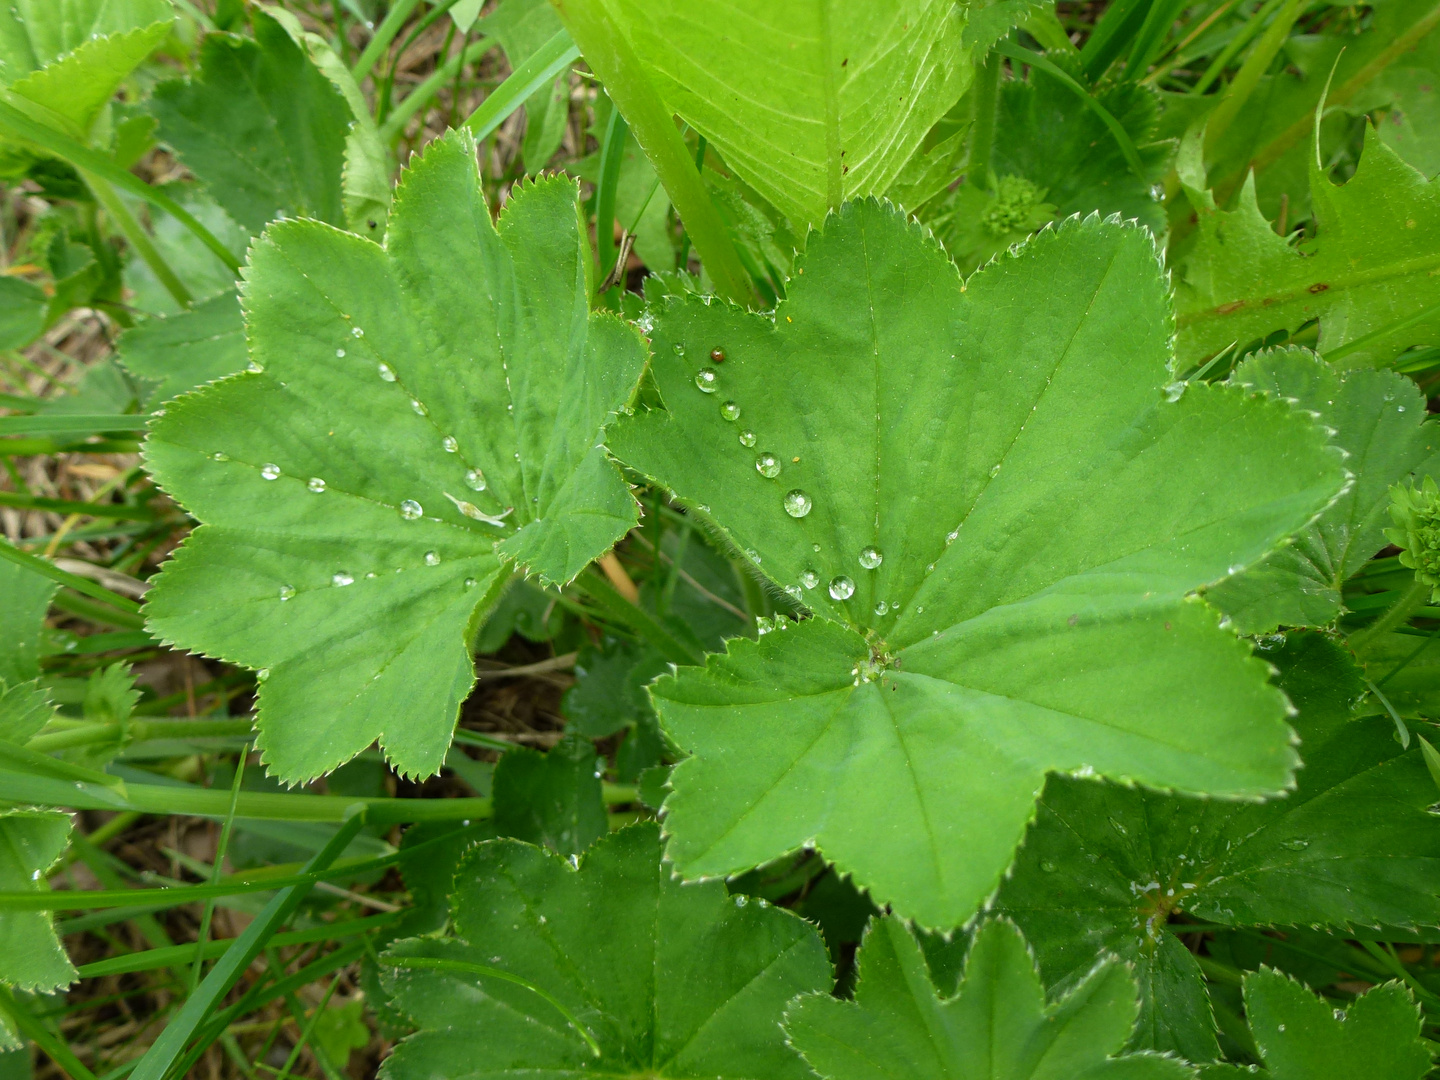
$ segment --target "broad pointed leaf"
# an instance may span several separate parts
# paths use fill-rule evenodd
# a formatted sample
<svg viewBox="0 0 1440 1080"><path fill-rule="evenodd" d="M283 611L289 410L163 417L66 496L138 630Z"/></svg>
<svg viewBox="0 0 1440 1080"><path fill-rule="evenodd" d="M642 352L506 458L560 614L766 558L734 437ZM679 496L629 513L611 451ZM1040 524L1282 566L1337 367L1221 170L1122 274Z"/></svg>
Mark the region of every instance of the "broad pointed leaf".
<svg viewBox="0 0 1440 1080"><path fill-rule="evenodd" d="M1295 792L1259 806L1162 794L1053 776L1013 869L996 898L996 908L1018 921L1033 944L1047 982L1061 982L1083 973L1103 951L1136 963L1144 1000L1139 1043L1205 1061L1216 1053L1200 971L1191 953L1165 929L1172 912L1230 926L1440 926L1440 828L1428 810L1437 795L1418 746L1403 753L1388 716L1350 719L1350 707L1365 687L1345 650L1318 634L1302 632L1264 653L1280 667L1280 684L1300 710L1294 720L1305 766L1298 774Z"/></svg>
<svg viewBox="0 0 1440 1080"><path fill-rule="evenodd" d="M163 401L203 384L240 371L246 367L246 346L239 302L233 291L227 291L200 303L187 312L172 316L157 316L123 333L116 346L119 356L126 369L139 378L156 384L151 395L155 401Z"/></svg>
<svg viewBox="0 0 1440 1080"><path fill-rule="evenodd" d="M424 776L440 768L460 704L474 680L466 630L517 564L552 582L567 582L636 521L635 501L597 444L602 423L627 401L644 361L637 336L612 317L587 312L589 251L579 226L574 183L557 179L515 188L498 228L491 222L468 138L452 134L428 147L399 186L385 247L312 221L274 225L253 249L244 301L253 364L258 368L173 402L147 442L147 458L159 481L205 524L192 535L149 593L147 613L157 632L178 644L270 672L259 696L259 744L274 773L291 782L317 776L379 739L399 770Z"/></svg>
<svg viewBox="0 0 1440 1080"><path fill-rule="evenodd" d="M1230 615L1241 633L1267 633L1279 626L1318 626L1332 623L1342 612L1341 588L1386 542L1383 530L1391 524L1389 487L1409 476L1440 473L1440 428L1427 422L1426 401L1412 380L1391 372L1354 370L1341 374L1306 350L1292 348L1251 356L1238 367L1230 381L1295 402L1297 408L1313 412L1335 430L1334 442L1349 453L1345 463L1356 479L1346 492L1287 546L1269 556L1261 564L1206 591L1207 599Z"/></svg>
<svg viewBox="0 0 1440 1080"><path fill-rule="evenodd" d="M652 690L665 725L691 758L677 768L667 806L671 856L684 875L728 874L812 843L882 902L927 925L955 926L998 884L1048 771L1082 770L1161 786L1252 796L1285 788L1293 766L1283 696L1266 684L1264 667L1189 592L1259 560L1330 500L1342 485L1340 459L1311 421L1279 402L1207 384L1167 394L1170 324L1163 279L1148 232L1092 219L1049 231L964 283L938 247L896 214L874 203L851 204L814 237L774 318L678 298L656 314L654 376L667 408L618 424L609 443L620 458L707 512L759 570L821 616L659 681Z"/></svg>
<svg viewBox="0 0 1440 1080"><path fill-rule="evenodd" d="M601 769L593 745L586 739L568 735L544 755L527 747L508 751L496 766L493 781L495 812L494 823L498 834L551 848L563 855L579 854L608 831L606 809L602 800Z"/></svg>
<svg viewBox="0 0 1440 1080"><path fill-rule="evenodd" d="M779 1025L786 1002L799 993L828 990L832 973L816 929L783 909L730 897L722 884L682 885L661 861L658 829L644 824L614 834L592 847L577 867L559 856L509 839L482 844L463 859L452 898L454 937L409 939L392 945L382 961L393 968L387 981L398 1005L421 1029L402 1043L382 1067L386 1080L577 1076L803 1080L808 1072L786 1044Z"/></svg>
<svg viewBox="0 0 1440 1080"><path fill-rule="evenodd" d="M0 954L6 958L0 969L0 984L29 991L47 992L71 983L78 977L57 936L50 913L35 911L0 911ZM47 811L11 810L0 810L0 891L25 892L49 890L46 877L66 848L72 823L69 814Z"/></svg>
<svg viewBox="0 0 1440 1080"><path fill-rule="evenodd" d="M664 0L605 0L670 109L713 144L729 167L797 224L816 223L848 197L885 193L935 122L947 112L969 85L973 70L968 49L961 44L966 21L962 7L948 0L876 0L863 4L818 0L779 7L764 0L678 7Z"/></svg>
<svg viewBox="0 0 1440 1080"><path fill-rule="evenodd" d="M1312 168L1310 187L1316 222L1314 241L1297 247L1278 235L1256 205L1253 178L1240 193L1237 209L1208 214L1201 219L1199 239L1181 266L1181 280L1177 288L1178 354L1185 363L1199 362L1236 342L1243 348L1273 332L1298 329L1304 322L1319 318L1322 354L1392 326L1440 303L1440 188L1405 163L1368 126L1364 153L1355 175L1342 186L1333 185L1326 175ZM1378 365L1391 359L1410 346L1440 341L1440 314L1433 313L1405 329L1370 340L1344 357L1346 366Z"/></svg>
<svg viewBox="0 0 1440 1080"><path fill-rule="evenodd" d="M1263 968L1244 977L1244 999L1250 1028L1264 1060L1267 1074L1275 1080L1328 1080L1363 1076L1370 1080L1419 1080L1430 1073L1431 1051L1420 1033L1420 1014L1408 989L1399 982L1388 982L1366 992L1342 1011L1279 972Z"/></svg>
<svg viewBox="0 0 1440 1080"><path fill-rule="evenodd" d="M1006 920L989 920L977 930L956 995L943 1001L931 983L919 946L903 923L892 916L872 921L859 954L859 980L854 1002L816 995L799 998L787 1011L785 1026L793 1045L823 1080L1073 1080L1077 1078L1128 1080L1182 1080L1195 1074L1184 1062L1148 1053L1117 1056L1131 1033L1137 1010L1135 983L1124 964L1113 959L1102 962L1065 996L1049 1003L1021 933Z"/></svg>

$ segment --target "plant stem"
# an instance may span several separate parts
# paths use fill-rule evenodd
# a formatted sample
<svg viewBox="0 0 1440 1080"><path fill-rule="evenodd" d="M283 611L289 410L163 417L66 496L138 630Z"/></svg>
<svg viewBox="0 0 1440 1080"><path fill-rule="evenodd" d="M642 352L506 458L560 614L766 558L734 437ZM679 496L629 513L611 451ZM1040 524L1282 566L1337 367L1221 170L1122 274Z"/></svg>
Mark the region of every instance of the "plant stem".
<svg viewBox="0 0 1440 1080"><path fill-rule="evenodd" d="M1419 609L1424 606L1432 591L1432 587L1416 578L1406 590L1369 626L1350 635L1349 642L1351 649L1359 654L1369 642L1400 627Z"/></svg>
<svg viewBox="0 0 1440 1080"><path fill-rule="evenodd" d="M482 38L452 56L421 83L389 113L379 128L379 134L382 141L387 144L394 142L402 134L404 127L417 111L429 104L445 85L467 64L477 61L495 44L487 38Z"/></svg>
<svg viewBox="0 0 1440 1080"><path fill-rule="evenodd" d="M674 117L650 83L636 54L609 17L602 0L551 0L592 71L602 80L609 95L628 121L637 142L650 161L683 222L718 294L746 307L756 302L756 293L733 242L692 163L689 150L675 124Z"/></svg>
<svg viewBox="0 0 1440 1080"><path fill-rule="evenodd" d="M463 126L469 129L478 141L486 138L533 94L549 84L581 55L566 32L562 30L518 66L511 73L466 120Z"/></svg>
<svg viewBox="0 0 1440 1080"><path fill-rule="evenodd" d="M1228 130L1285 42L1301 10L1302 0L1285 0L1284 5L1248 57L1211 114L1206 128L1205 145L1207 151L1213 150Z"/></svg>
<svg viewBox="0 0 1440 1080"><path fill-rule="evenodd" d="M357 61L351 72L357 84L367 76L418 4L420 0L398 0L392 6Z"/></svg>
<svg viewBox="0 0 1440 1080"><path fill-rule="evenodd" d="M994 181L990 167L997 109L999 75L1002 62L1000 56L993 51L977 64L971 93L974 97L974 122L969 157L969 181L980 189L994 189Z"/></svg>
<svg viewBox="0 0 1440 1080"><path fill-rule="evenodd" d="M139 223L120 199L112 185L104 179L81 169L81 175L86 184L137 253L182 309L188 309L193 303L192 295L163 257Z"/></svg>

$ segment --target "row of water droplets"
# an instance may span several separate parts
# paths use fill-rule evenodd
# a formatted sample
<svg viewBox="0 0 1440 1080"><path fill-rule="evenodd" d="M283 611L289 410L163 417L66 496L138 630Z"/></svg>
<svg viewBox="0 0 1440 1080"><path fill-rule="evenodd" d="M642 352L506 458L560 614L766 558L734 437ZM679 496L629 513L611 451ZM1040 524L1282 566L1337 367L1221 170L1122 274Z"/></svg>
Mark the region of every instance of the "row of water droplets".
<svg viewBox="0 0 1440 1080"><path fill-rule="evenodd" d="M813 498L801 488L793 488L782 496L782 507L787 515L798 520L807 516L813 508ZM764 479L777 479L783 470L782 462L773 452L765 451L758 454L755 460L755 469ZM826 589L832 599L843 602L854 596L856 587L853 579L843 574L832 577ZM694 379L695 385L703 394L714 394L720 389L720 376L715 366L700 368ZM877 570L883 561L883 554L873 545L862 549L858 557L859 565L866 570ZM743 414L740 405L731 398L720 404L720 417L727 422L738 422ZM747 426L738 431L738 440L745 448L753 448L757 442L756 433ZM805 589L812 590L820 584L820 575L808 568L801 575L800 580ZM713 365L723 364L726 358L723 348L717 347L710 351L709 358ZM804 595L799 585L789 585L783 590L796 601L801 601ZM875 614L884 616L891 608L884 599L875 604ZM678 343L673 346L676 356L685 357L686 351L684 344ZM759 562L758 553L747 552L752 561ZM820 546L817 542L811 546L819 554ZM762 627L762 632L774 627Z"/></svg>

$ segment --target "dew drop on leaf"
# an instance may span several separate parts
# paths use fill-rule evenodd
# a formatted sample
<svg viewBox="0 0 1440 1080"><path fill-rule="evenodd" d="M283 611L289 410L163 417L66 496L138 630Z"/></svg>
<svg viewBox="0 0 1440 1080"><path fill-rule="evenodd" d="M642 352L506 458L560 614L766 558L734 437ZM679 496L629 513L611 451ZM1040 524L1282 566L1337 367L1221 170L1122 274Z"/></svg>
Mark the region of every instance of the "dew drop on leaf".
<svg viewBox="0 0 1440 1080"><path fill-rule="evenodd" d="M880 600L875 604L874 613L878 616L883 616L889 611L889 607L886 601Z"/></svg>
<svg viewBox="0 0 1440 1080"><path fill-rule="evenodd" d="M217 451L211 455L212 460L219 462L229 461L229 456L225 452Z"/></svg>
<svg viewBox="0 0 1440 1080"><path fill-rule="evenodd" d="M252 373L261 373L265 370L263 366L254 360L250 360L247 365L247 370Z"/></svg>
<svg viewBox="0 0 1440 1080"><path fill-rule="evenodd" d="M380 378L384 381L392 383L396 381L396 375L393 370L388 364L382 362L378 364L378 371Z"/></svg>
<svg viewBox="0 0 1440 1080"><path fill-rule="evenodd" d="M997 476L1001 470L1001 464L997 463L989 469L989 475L992 479Z"/></svg>
<svg viewBox="0 0 1440 1080"><path fill-rule="evenodd" d="M429 566L434 566L439 565L441 559L438 553L434 550L430 550L425 553L424 558L425 563Z"/></svg>
<svg viewBox="0 0 1440 1080"><path fill-rule="evenodd" d="M343 571L338 571L332 575L332 584L337 587L344 587L353 584L355 579L350 573Z"/></svg>
<svg viewBox="0 0 1440 1080"><path fill-rule="evenodd" d="M787 514L793 518L804 518L812 508L812 501L809 495L800 489L793 489L784 496L783 505Z"/></svg>
<svg viewBox="0 0 1440 1080"><path fill-rule="evenodd" d="M720 408L720 414L723 419L727 421L737 421L741 413L739 405L732 400L723 403Z"/></svg>
<svg viewBox="0 0 1440 1080"><path fill-rule="evenodd" d="M400 506L400 512L402 517L406 520L418 520L423 514L423 506L414 500L407 499L402 502Z"/></svg>
<svg viewBox="0 0 1440 1080"><path fill-rule="evenodd" d="M416 399L411 399L410 404L412 409L417 415L424 416L428 416L428 409L423 403Z"/></svg>
<svg viewBox="0 0 1440 1080"><path fill-rule="evenodd" d="M861 566L867 569L876 569L883 563L883 555L875 546L868 546L859 553L859 561Z"/></svg>
<svg viewBox="0 0 1440 1080"><path fill-rule="evenodd" d="M337 358L344 358L346 355L346 350L342 348L337 348L335 354Z"/></svg>
<svg viewBox="0 0 1440 1080"><path fill-rule="evenodd" d="M1170 403L1175 403L1183 396L1187 384L1182 381L1177 381L1169 384L1164 388L1165 400Z"/></svg>
<svg viewBox="0 0 1440 1080"><path fill-rule="evenodd" d="M755 549L746 549L746 557L756 564L760 564L762 560L760 555Z"/></svg>
<svg viewBox="0 0 1440 1080"><path fill-rule="evenodd" d="M1297 838L1282 841L1280 846L1288 850L1299 851L1306 849L1310 844L1309 839Z"/></svg>
<svg viewBox="0 0 1440 1080"><path fill-rule="evenodd" d="M675 355L684 357L686 351L684 345L680 343L673 344L673 350Z"/></svg>
<svg viewBox="0 0 1440 1080"><path fill-rule="evenodd" d="M700 390L705 393L714 393L717 388L717 373L711 369L706 368L697 373L695 377L695 383Z"/></svg>
<svg viewBox="0 0 1440 1080"><path fill-rule="evenodd" d="M853 594L856 589L853 582L849 577L841 575L832 579L828 587L829 596L838 601L848 600Z"/></svg>
<svg viewBox="0 0 1440 1080"><path fill-rule="evenodd" d="M469 469L466 474L466 484L470 489L478 492L486 490L487 484L486 480L480 469Z"/></svg>
<svg viewBox="0 0 1440 1080"><path fill-rule="evenodd" d="M464 581L464 585L466 589L471 589L477 586L478 580L472 577L467 577Z"/></svg>
<svg viewBox="0 0 1440 1080"><path fill-rule="evenodd" d="M1038 865L1043 873L1055 873L1057 869L1056 864L1047 860L1042 862Z"/></svg>
<svg viewBox="0 0 1440 1080"><path fill-rule="evenodd" d="M364 332L363 329L357 326L352 328L352 336L358 339L364 336Z"/></svg>
<svg viewBox="0 0 1440 1080"><path fill-rule="evenodd" d="M773 479L781 473L781 466L777 457L773 453L765 452L757 456L756 463L756 469L764 478Z"/></svg>
<svg viewBox="0 0 1440 1080"><path fill-rule="evenodd" d="M742 446L749 447L753 447L756 443L756 436L754 432L748 429L744 429L739 434L739 440Z"/></svg>
<svg viewBox="0 0 1440 1080"><path fill-rule="evenodd" d="M813 589L819 584L819 576L815 571L807 569L801 575L800 579L803 586L807 589Z"/></svg>
<svg viewBox="0 0 1440 1080"><path fill-rule="evenodd" d="M442 446L447 453L456 453L458 450L458 441L452 436L445 436L442 442Z"/></svg>
<svg viewBox="0 0 1440 1080"><path fill-rule="evenodd" d="M712 362L719 364L725 362L726 355L723 349L717 347L711 350L709 355Z"/></svg>
<svg viewBox="0 0 1440 1080"><path fill-rule="evenodd" d="M803 593L800 587L796 585L789 585L784 587L784 592L793 599L799 601L802 597Z"/></svg>
<svg viewBox="0 0 1440 1080"><path fill-rule="evenodd" d="M297 594L294 587L287 585L283 585L279 591L279 597L282 602L290 599Z"/></svg>
<svg viewBox="0 0 1440 1080"><path fill-rule="evenodd" d="M281 471L278 465L271 463L266 463L261 466L260 473L263 479L270 480L276 480L280 475Z"/></svg>
<svg viewBox="0 0 1440 1080"><path fill-rule="evenodd" d="M311 477L307 482L307 489L313 493L323 493L326 489L326 483L324 479L319 477Z"/></svg>

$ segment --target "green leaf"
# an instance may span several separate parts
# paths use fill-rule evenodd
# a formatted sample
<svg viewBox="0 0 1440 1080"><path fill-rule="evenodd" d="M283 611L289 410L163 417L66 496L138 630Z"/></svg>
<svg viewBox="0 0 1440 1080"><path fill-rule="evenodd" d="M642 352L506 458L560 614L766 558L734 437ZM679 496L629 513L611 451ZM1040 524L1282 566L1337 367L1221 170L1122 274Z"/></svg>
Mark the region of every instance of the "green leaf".
<svg viewBox="0 0 1440 1080"><path fill-rule="evenodd" d="M199 75L194 80L165 82L156 88L149 107L159 122L159 139L173 148L231 217L255 234L276 217L311 217L343 226L345 222L341 177L351 112L343 97L274 19L258 11L253 16L255 39L232 34L209 34L201 46Z"/></svg>
<svg viewBox="0 0 1440 1080"><path fill-rule="evenodd" d="M42 892L50 889L46 877L66 848L72 824L69 814L50 811L0 810L0 891ZM0 911L0 948L6 960L0 972L0 984L29 991L47 992L70 984L78 977L55 932L50 912Z"/></svg>
<svg viewBox="0 0 1440 1080"><path fill-rule="evenodd" d="M667 806L670 855L683 875L729 874L813 843L876 898L926 925L955 926L998 884L1048 771L1078 770L1189 790L1253 796L1285 788L1294 762L1281 694L1266 685L1265 668L1188 593L1260 559L1332 498L1343 483L1339 460L1312 423L1280 402L1199 384L1167 401L1169 320L1163 279L1148 232L1098 220L1067 223L963 282L937 246L895 213L872 202L851 204L812 237L785 299L770 317L674 298L655 316L653 374L667 407L613 427L609 443L620 459L706 511L755 568L820 617L776 632L658 682L652 690L664 726L691 758L677 768Z"/></svg>
<svg viewBox="0 0 1440 1080"><path fill-rule="evenodd" d="M370 1031L363 1019L365 1001L357 997L341 1004L332 1004L316 1016L310 1037L321 1049L329 1061L342 1073L346 1070L352 1051L364 1048L370 1040Z"/></svg>
<svg viewBox="0 0 1440 1080"><path fill-rule="evenodd" d="M1391 99L1390 110L1378 126L1381 139L1409 164L1429 178L1440 174L1440 94L1435 93L1440 74L1440 34L1431 33L1414 49L1396 60L1376 81L1376 89Z"/></svg>
<svg viewBox="0 0 1440 1080"><path fill-rule="evenodd" d="M608 0L607 6L645 66L665 104L714 146L728 166L797 224L818 223L846 198L886 192L930 129L965 92L973 73L969 50L960 41L966 25L963 8L946 0L893 0L857 5L825 0L780 16L765 0L682 11L663 0Z"/></svg>
<svg viewBox="0 0 1440 1080"><path fill-rule="evenodd" d="M1280 686L1300 710L1294 720L1304 761L1295 790L1284 799L1254 805L1192 798L1052 776L1034 822L994 905L1024 928L1049 984L1083 972L1104 951L1136 963L1144 1002L1138 1044L1178 1052L1192 1060L1208 1060L1216 1053L1200 971L1191 953L1165 927L1177 910L1206 922L1235 926L1429 926L1440 924L1440 837L1428 809L1436 795L1420 749L1402 752L1388 716L1350 719L1350 705L1364 690L1358 672L1345 650L1320 634L1298 633L1261 654L1280 666Z"/></svg>
<svg viewBox="0 0 1440 1080"><path fill-rule="evenodd" d="M0 348L9 349L20 348L31 343L44 329L48 303L46 296L38 286L18 277L0 277Z"/></svg>
<svg viewBox="0 0 1440 1080"><path fill-rule="evenodd" d="M13 685L34 679L39 675L40 636L51 599L57 587L53 581L15 562L0 559L0 595L6 599L0 606L0 683Z"/></svg>
<svg viewBox="0 0 1440 1080"><path fill-rule="evenodd" d="M1148 1053L1117 1056L1134 1026L1137 1008L1135 984L1123 962L1104 960L1063 997L1049 1003L1021 933L1006 920L988 919L976 933L957 994L943 1001L931 983L920 948L903 923L892 916L872 921L859 954L859 980L854 1002L818 995L802 997L787 1009L785 1027L793 1045L824 1080L1069 1080L1079 1077L1136 1080L1182 1080L1195 1074L1184 1062Z"/></svg>
<svg viewBox="0 0 1440 1080"><path fill-rule="evenodd" d="M549 848L563 855L579 854L607 832L607 816L601 789L601 765L593 746L588 740L568 735L546 754L522 747L505 753L495 769L493 783L496 829L499 834Z"/></svg>
<svg viewBox="0 0 1440 1080"><path fill-rule="evenodd" d="M458 711L473 682L469 628L518 566L553 584L567 582L636 522L635 500L597 444L602 423L627 400L645 360L637 335L611 316L587 313L589 252L577 216L575 183L557 178L515 188L497 229L491 222L468 136L453 133L427 147L398 187L385 247L315 222L276 223L252 249L244 302L252 359L264 371L244 373L172 403L147 440L147 460L160 483L202 522L148 594L147 614L159 635L194 649L270 673L259 693L259 744L273 772L291 783L326 772L377 739L402 773L427 776L441 766Z"/></svg>
<svg viewBox="0 0 1440 1080"><path fill-rule="evenodd" d="M1177 287L1178 353L1184 364L1198 363L1235 342L1244 348L1276 331L1293 331L1309 320L1320 319L1319 350L1323 355L1440 303L1440 189L1402 161L1368 126L1364 154L1355 175L1343 186L1334 186L1325 174L1312 168L1310 187L1316 222L1315 240L1296 247L1277 235L1256 205L1253 179L1246 181L1235 210L1208 214L1200 219L1198 240L1181 267L1181 280ZM1373 339L1345 355L1345 366L1375 366L1389 361L1412 344L1430 344L1440 333L1439 309L1403 331Z"/></svg>
<svg viewBox="0 0 1440 1080"><path fill-rule="evenodd" d="M156 384L149 397L155 402L166 401L186 391L240 371L246 367L246 345L240 307L235 292L225 292L198 304L191 310L175 316L158 316L122 333L116 346L120 361L131 374Z"/></svg>
<svg viewBox="0 0 1440 1080"><path fill-rule="evenodd" d="M828 990L832 973L815 928L782 909L729 897L722 883L680 884L661 861L658 828L643 824L613 834L590 849L577 868L560 856L508 839L474 847L460 866L452 899L454 937L412 939L392 945L381 961L394 969L386 979L400 1007L421 1029L399 1045L384 1067L387 1080L402 1080L439 1075L539 1076L588 1075L803 1080L807 1071L785 1043L779 1024L786 1002L800 992Z"/></svg>
<svg viewBox="0 0 1440 1080"><path fill-rule="evenodd" d="M555 597L530 583L516 579L510 584L487 616L475 640L474 652L481 654L499 652L516 632L530 642L550 641L563 624L564 609L559 607Z"/></svg>
<svg viewBox="0 0 1440 1080"><path fill-rule="evenodd" d="M601 738L622 730L654 710L644 687L669 667L665 657L652 647L624 640L609 639L600 646L588 644L581 649L575 665L576 684L565 694L562 705L568 731L594 738Z"/></svg>
<svg viewBox="0 0 1440 1080"><path fill-rule="evenodd" d="M1335 429L1334 442L1348 453L1346 464L1354 475L1354 483L1289 545L1267 557L1261 564L1206 591L1207 599L1230 615L1241 633L1266 633L1280 626L1319 626L1331 623L1342 613L1341 587L1386 543L1384 531L1391 524L1389 487L1411 475L1440 473L1440 438L1434 425L1428 424L1424 398L1412 380L1391 372L1357 370L1341 373L1306 350L1292 347L1251 356L1238 366L1230 382L1293 401L1297 408L1317 413L1321 422Z"/></svg>
<svg viewBox="0 0 1440 1080"><path fill-rule="evenodd" d="M1372 988L1342 1011L1308 991L1304 986L1271 969L1263 969L1244 976L1244 999L1249 1026L1261 1051L1268 1075L1277 1080L1306 1080L1363 1076L1370 1080L1420 1080L1429 1073L1431 1058L1430 1048L1420 1034L1421 1015L1408 989L1396 981Z"/></svg>
<svg viewBox="0 0 1440 1080"><path fill-rule="evenodd" d="M480 24L480 29L498 41L513 71L537 52L563 28L555 9L545 0L503 0ZM569 110L568 71L549 86L531 95L525 102L526 126L522 155L528 174L538 173L555 153L563 137Z"/></svg>

